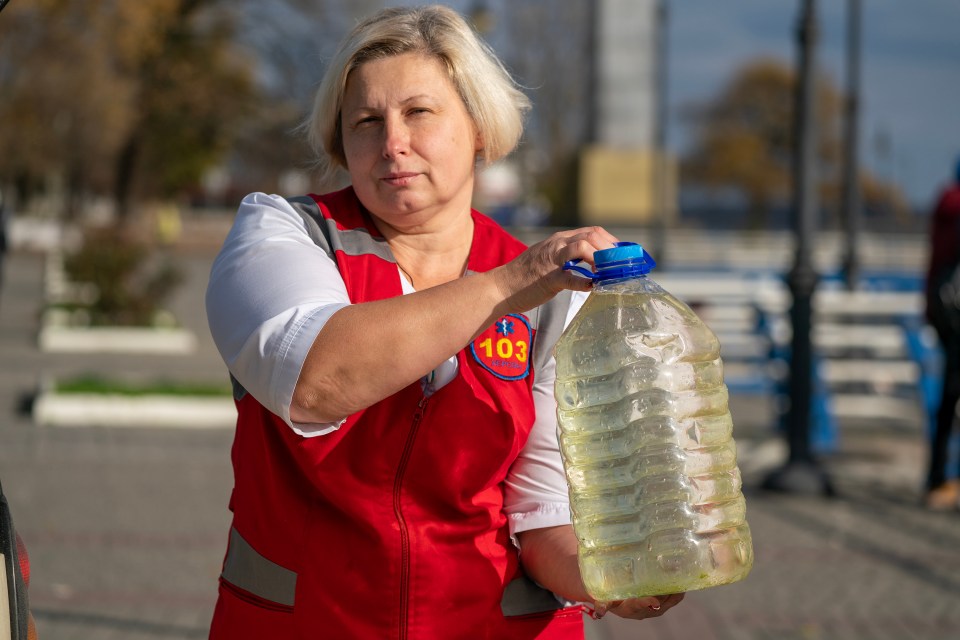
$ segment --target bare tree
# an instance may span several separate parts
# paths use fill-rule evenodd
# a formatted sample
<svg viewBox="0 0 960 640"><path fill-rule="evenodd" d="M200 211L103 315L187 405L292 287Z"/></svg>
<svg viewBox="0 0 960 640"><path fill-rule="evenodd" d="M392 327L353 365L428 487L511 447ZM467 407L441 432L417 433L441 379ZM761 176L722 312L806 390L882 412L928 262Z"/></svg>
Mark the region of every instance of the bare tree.
<svg viewBox="0 0 960 640"><path fill-rule="evenodd" d="M492 41L502 49L502 54L532 100L534 106L520 154L530 151L546 161L526 164L528 168L538 167L540 187L550 200L558 223L570 223L575 213L577 157L579 150L589 136L590 72L592 53L590 0L573 0L563 3L562 9L555 3L542 0L517 0L502 5L503 40L496 40L497 33L491 34Z"/></svg>
<svg viewBox="0 0 960 640"><path fill-rule="evenodd" d="M299 127L309 111L314 93L326 68L338 45L359 18L382 7L384 3L377 0L329 0L323 3L312 0L245 0L233 4L238 26L237 41L256 62L257 99L252 105L252 112L238 136L231 154L231 175L239 190L280 190L281 177L289 171L310 172L313 163Z"/></svg>

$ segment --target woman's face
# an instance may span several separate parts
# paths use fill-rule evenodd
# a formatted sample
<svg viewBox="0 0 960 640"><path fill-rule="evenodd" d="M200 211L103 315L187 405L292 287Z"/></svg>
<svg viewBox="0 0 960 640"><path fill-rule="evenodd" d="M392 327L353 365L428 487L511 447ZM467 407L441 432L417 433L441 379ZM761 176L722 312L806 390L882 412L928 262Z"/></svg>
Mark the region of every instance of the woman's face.
<svg viewBox="0 0 960 640"><path fill-rule="evenodd" d="M469 211L472 196L475 156L481 145L474 123L441 62L434 58L412 52L364 63L349 74L341 110L343 145L348 169L355 192L368 211L395 228L419 226L447 215L458 215Z"/></svg>

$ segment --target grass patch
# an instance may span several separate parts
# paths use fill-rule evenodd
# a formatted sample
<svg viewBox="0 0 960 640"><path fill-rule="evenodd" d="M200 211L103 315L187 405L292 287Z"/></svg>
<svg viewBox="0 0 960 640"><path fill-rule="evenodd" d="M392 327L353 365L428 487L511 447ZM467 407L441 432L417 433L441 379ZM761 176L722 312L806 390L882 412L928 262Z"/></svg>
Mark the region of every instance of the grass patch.
<svg viewBox="0 0 960 640"><path fill-rule="evenodd" d="M189 382L162 380L137 382L116 380L91 375L65 380L58 380L53 385L53 392L67 394L93 394L135 396L164 395L198 397L220 397L233 395L230 383Z"/></svg>

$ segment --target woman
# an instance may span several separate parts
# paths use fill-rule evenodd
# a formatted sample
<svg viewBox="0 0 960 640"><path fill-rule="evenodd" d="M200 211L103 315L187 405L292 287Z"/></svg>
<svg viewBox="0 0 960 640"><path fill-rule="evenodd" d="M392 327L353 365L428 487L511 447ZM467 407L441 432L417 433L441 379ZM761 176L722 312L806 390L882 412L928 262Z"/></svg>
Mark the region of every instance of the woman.
<svg viewBox="0 0 960 640"><path fill-rule="evenodd" d="M246 198L212 272L207 304L212 333L234 379L239 417L233 452L235 486L231 502L234 517L211 638L314 637L347 638L583 638L581 603L636 619L662 614L683 596L644 597L620 603L591 603L580 578L556 436L551 349L569 313L569 290L587 290L588 283L561 270L563 263L611 246L617 240L599 227L562 232L528 249L470 207L476 162L498 160L516 147L527 102L498 61L455 12L438 7L384 10L358 25L342 45L318 91L308 128L328 178L345 169L351 186L325 195L290 199L256 193Z"/></svg>

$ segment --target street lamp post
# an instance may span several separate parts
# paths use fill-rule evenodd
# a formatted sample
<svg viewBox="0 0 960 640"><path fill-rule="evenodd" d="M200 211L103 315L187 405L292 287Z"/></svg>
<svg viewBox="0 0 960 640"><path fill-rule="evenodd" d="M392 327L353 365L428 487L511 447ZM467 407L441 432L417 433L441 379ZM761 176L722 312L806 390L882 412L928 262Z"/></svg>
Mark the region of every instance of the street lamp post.
<svg viewBox="0 0 960 640"><path fill-rule="evenodd" d="M794 229L796 241L795 262L787 278L792 300L790 315L792 327L789 391L790 405L787 419L788 461L765 479L764 488L782 492L832 494L832 488L828 477L820 467L812 451L810 440L811 404L813 396L813 350L811 342L812 314L812 300L818 277L812 263L810 245L816 230L818 207L816 172L816 127L814 91L817 25L815 0L803 0L797 32L799 56L798 81L794 113Z"/></svg>
<svg viewBox="0 0 960 640"><path fill-rule="evenodd" d="M858 251L858 238L860 227L861 208L858 169L858 148L859 108L861 0L848 0L846 51L846 79L847 83L846 102L844 152L845 156L842 203L844 213L846 247L843 270L846 285L849 290L856 289L860 274L860 265Z"/></svg>
<svg viewBox="0 0 960 640"><path fill-rule="evenodd" d="M668 82L668 22L669 10L667 0L658 0L656 10L656 50L655 54L657 102L655 112L654 191L654 205L656 209L654 213L654 243L658 264L663 268L668 262L666 242L666 232L670 192L668 185L667 146L667 118L668 108L667 104Z"/></svg>

